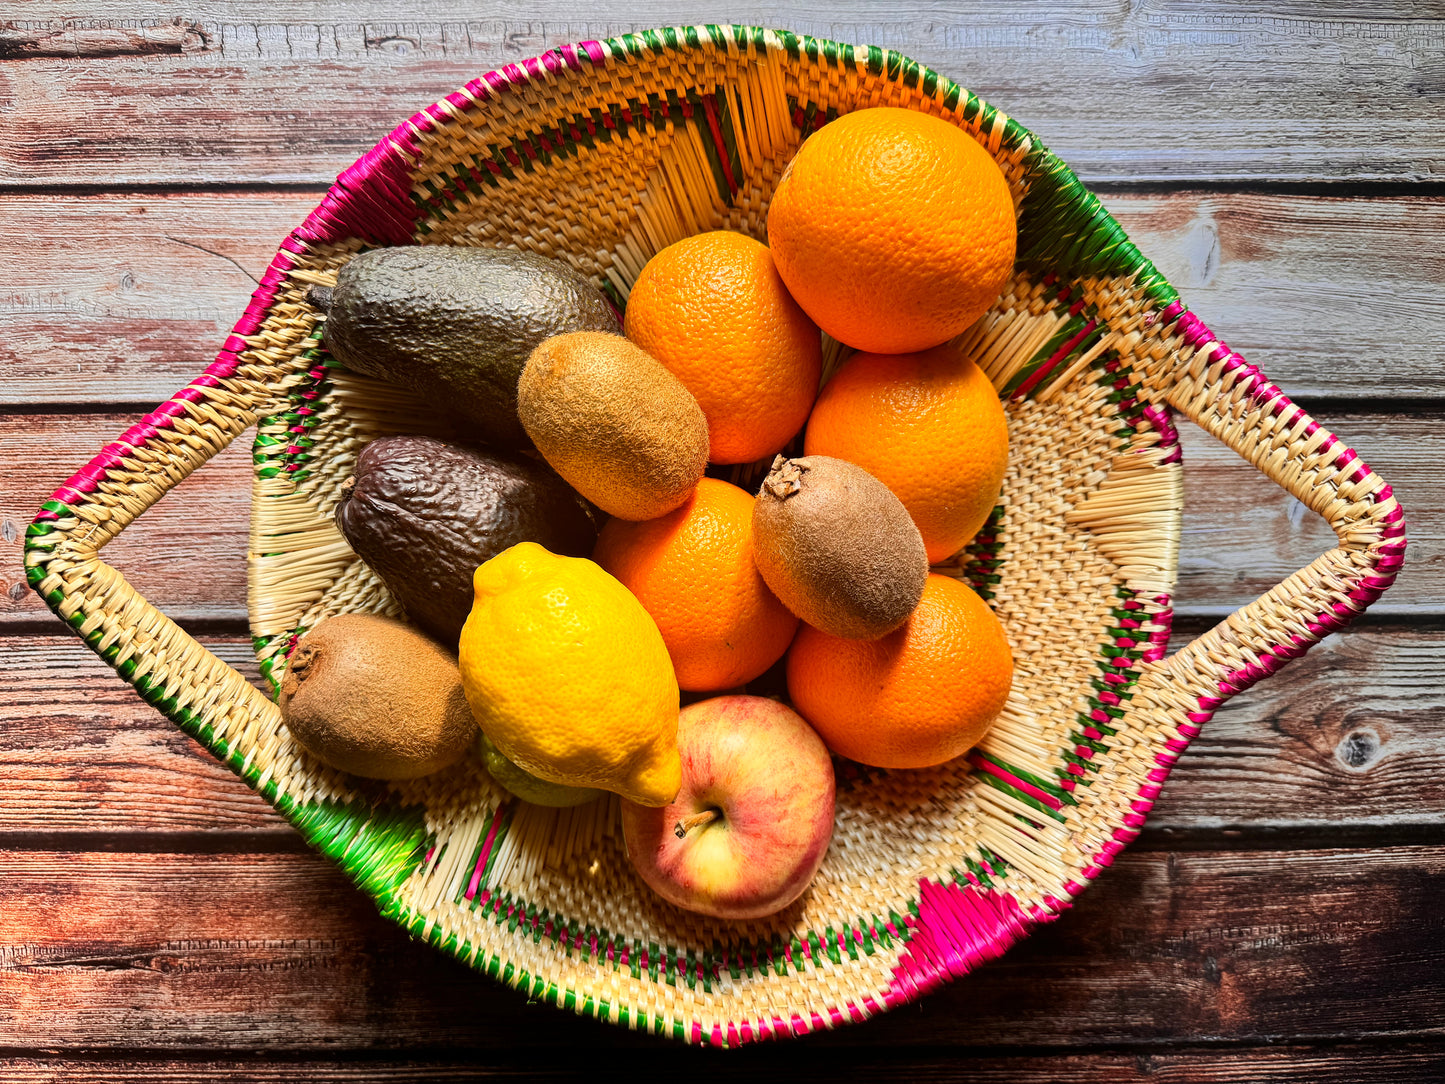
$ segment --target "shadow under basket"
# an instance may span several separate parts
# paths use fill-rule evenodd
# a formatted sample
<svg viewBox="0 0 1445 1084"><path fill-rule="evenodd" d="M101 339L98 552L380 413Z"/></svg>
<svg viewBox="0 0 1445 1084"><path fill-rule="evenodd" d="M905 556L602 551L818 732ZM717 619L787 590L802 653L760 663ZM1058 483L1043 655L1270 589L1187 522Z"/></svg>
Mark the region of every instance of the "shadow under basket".
<svg viewBox="0 0 1445 1084"><path fill-rule="evenodd" d="M318 208L287 238L213 366L56 490L27 532L28 582L123 678L254 787L406 929L540 1001L690 1042L730 1045L836 1027L900 1005L994 957L1062 910L1137 834L1171 767L1218 706L1359 614L1391 584L1405 551L1403 516L1388 487L1359 458L1208 331L1072 172L1017 123L953 83L897 54L741 26L670 29L567 47L481 77L405 122L339 177ZM971 755L930 770L891 773L840 765L835 836L823 867L801 901L770 919L731 924L684 913L654 897L635 876L623 852L616 799L560 812L520 804L492 783L476 758L414 784L367 784L318 765L294 744L273 701L164 617L97 556L102 547L187 475L252 425L256 426L249 611L257 654L273 692L297 634L337 612L398 612L380 582L353 554L331 521L340 486L365 441L394 432L438 431L428 403L336 367L319 345L319 313L304 298L362 249L395 244L514 246L570 262L624 306L630 285L652 254L690 233L729 228L763 240L770 193L802 139L839 113L882 104L924 111L964 128L997 159L1017 201L1020 234L1016 272L996 306L958 340L996 384L1010 422L1011 462L996 512L979 537L944 569L968 582L1002 618L1017 656L1014 690L999 723ZM1175 410L1229 446L1332 525L1340 544L1172 656L1167 654L1182 502Z"/></svg>

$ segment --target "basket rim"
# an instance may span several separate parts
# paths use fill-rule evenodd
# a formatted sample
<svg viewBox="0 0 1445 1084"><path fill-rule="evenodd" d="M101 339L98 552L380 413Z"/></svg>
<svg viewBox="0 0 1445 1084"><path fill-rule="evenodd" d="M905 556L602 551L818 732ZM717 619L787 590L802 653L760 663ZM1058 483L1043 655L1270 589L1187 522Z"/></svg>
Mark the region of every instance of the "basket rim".
<svg viewBox="0 0 1445 1084"><path fill-rule="evenodd" d="M132 452L187 417L213 387L237 373L248 337L260 329L297 256L312 246L355 236L385 244L411 242L418 214L410 196L410 171L420 154L419 138L474 101L459 90L403 122L343 173L303 223L287 237L214 362L200 377L106 448L51 496L27 533L27 577L41 596L149 701L199 738L208 728L200 715L139 673L127 672L83 608L64 612L67 593L50 583L48 565L61 526ZM914 952L899 957L917 963L898 985L896 997L834 1014L836 1018L743 1021L736 1031L703 1033L700 1023L677 1018L628 1021L687 1041L724 1045L833 1027L912 1000L1006 950L1036 924L1057 918L1070 903L1024 912L1008 894L924 881L920 883L920 918L897 933ZM724 47L755 41L759 48L782 48L818 63L857 62L853 47L782 32L740 27L685 27L561 47L478 78L463 89L484 99L533 79L669 49ZM1386 516L1390 545L1349 598L1359 605L1320 613L1309 625L1313 640L1287 644L1222 682L1219 697L1201 696L1166 745L1167 758L1140 789L1134 812L1082 873L1086 885L1134 838L1170 769L1203 724L1229 697L1273 672L1327 632L1344 626L1391 585L1404 549L1403 517L1395 506L1393 518ZM1254 368L1232 353L1175 297L1156 309L1159 326L1169 326L1278 416L1306 417ZM416 820L403 814L379 850L341 867L395 919L387 897L400 879L387 870L385 858L420 848ZM309 818L301 807L284 808L275 789L248 778L315 846L339 860L330 844L334 825ZM956 85L893 51L869 49L869 65L878 57L886 73L950 88ZM423 928L419 918L411 930L464 959L466 948ZM1109 223L1114 222L1066 166L1058 162L1061 180L1086 194ZM560 1005L573 994L553 987L532 991ZM1344 465L1359 461L1352 450L1328 437ZM1178 446L1166 408L1154 422ZM227 749L202 740L229 764ZM1361 462L1350 477L1372 476ZM1161 659L1166 648L1162 641L1150 649ZM1381 500L1393 500L1386 485Z"/></svg>

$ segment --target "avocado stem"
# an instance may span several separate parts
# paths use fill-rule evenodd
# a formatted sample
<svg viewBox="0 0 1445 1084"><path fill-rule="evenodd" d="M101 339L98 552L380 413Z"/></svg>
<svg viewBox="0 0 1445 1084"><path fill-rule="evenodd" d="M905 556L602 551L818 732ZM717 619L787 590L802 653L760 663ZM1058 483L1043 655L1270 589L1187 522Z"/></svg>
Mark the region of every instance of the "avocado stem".
<svg viewBox="0 0 1445 1084"><path fill-rule="evenodd" d="M305 295L305 300L314 307L325 313L329 313L332 306L333 296L333 288L319 285L310 286Z"/></svg>
<svg viewBox="0 0 1445 1084"><path fill-rule="evenodd" d="M722 816L717 808L711 808L683 819L675 825L674 832L678 839L685 838L689 832L695 828L708 824Z"/></svg>

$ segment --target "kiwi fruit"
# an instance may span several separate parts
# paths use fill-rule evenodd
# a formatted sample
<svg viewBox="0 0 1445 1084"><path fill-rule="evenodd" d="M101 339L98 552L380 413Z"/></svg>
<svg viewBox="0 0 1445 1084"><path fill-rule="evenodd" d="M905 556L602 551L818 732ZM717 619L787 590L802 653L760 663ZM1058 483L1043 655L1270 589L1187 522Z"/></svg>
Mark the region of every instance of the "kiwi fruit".
<svg viewBox="0 0 1445 1084"><path fill-rule="evenodd" d="M407 780L431 774L460 760L476 740L478 729L467 701L455 656L404 623L376 615L350 614L325 619L301 638L290 657L278 699L283 719L296 740L317 759L342 771L372 779Z"/></svg>
<svg viewBox="0 0 1445 1084"><path fill-rule="evenodd" d="M797 617L823 632L845 639L876 640L901 626L917 607L930 571L922 536L899 499L879 480L852 462L819 455L788 459L778 455L755 500L752 523L755 562L767 586Z"/></svg>
<svg viewBox="0 0 1445 1084"><path fill-rule="evenodd" d="M534 349L523 368L518 387L518 415L529 438L553 469L583 496L611 515L634 522L656 518L678 508L692 494L706 467L709 443L706 419L694 396L660 362L621 336L602 332L580 331L548 338Z"/></svg>

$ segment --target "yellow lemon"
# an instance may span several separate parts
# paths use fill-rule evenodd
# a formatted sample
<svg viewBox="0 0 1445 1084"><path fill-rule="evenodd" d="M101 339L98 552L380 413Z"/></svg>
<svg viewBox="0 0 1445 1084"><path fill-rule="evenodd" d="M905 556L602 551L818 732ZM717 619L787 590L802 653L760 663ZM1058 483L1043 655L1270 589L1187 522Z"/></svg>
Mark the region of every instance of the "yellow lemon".
<svg viewBox="0 0 1445 1084"><path fill-rule="evenodd" d="M571 787L601 787L642 805L665 806L674 799L682 781L678 746L679 686L661 633L640 602L618 581L590 560L555 555L533 542L513 546L480 566L474 574L474 603L460 638L459 659L466 697L483 732L507 759L542 779Z"/></svg>

